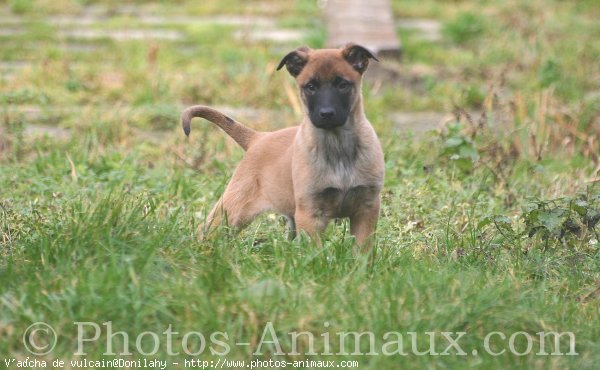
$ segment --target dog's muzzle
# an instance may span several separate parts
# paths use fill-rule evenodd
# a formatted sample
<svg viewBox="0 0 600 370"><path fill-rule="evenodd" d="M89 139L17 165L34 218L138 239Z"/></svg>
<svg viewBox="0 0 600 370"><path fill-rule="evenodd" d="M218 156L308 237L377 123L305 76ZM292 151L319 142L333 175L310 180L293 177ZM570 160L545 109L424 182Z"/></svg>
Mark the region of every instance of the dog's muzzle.
<svg viewBox="0 0 600 370"><path fill-rule="evenodd" d="M311 121L315 127L322 129L331 129L342 126L345 124L347 117L343 117L333 108L327 107L318 109L318 113L314 112L310 115Z"/></svg>

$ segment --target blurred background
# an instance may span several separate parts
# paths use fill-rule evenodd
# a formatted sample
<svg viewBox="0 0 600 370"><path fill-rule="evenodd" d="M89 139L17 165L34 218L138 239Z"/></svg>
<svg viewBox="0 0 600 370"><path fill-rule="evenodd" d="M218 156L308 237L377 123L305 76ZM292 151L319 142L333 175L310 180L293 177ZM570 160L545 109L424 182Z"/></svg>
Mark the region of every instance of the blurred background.
<svg viewBox="0 0 600 370"><path fill-rule="evenodd" d="M96 131L100 140L126 140L134 130L139 135L155 136L157 130L174 129L181 106L199 103L220 106L240 120L270 129L296 123L300 112L294 86L284 73L274 73L277 62L291 49L305 44L315 48L361 41L387 58L367 74L368 110L378 124L419 132L438 128L456 109L474 112L509 110L495 116L497 122L527 121L531 110L544 110L559 126L544 134L552 141L588 141L587 135L597 136L597 108L600 97L599 7L595 1L403 1L339 2L334 0L262 1L146 1L7 0L0 2L0 102L4 111L4 133L23 130L26 137L41 134L62 138L77 132ZM597 151L597 140L582 150ZM10 145L4 137L2 146Z"/></svg>

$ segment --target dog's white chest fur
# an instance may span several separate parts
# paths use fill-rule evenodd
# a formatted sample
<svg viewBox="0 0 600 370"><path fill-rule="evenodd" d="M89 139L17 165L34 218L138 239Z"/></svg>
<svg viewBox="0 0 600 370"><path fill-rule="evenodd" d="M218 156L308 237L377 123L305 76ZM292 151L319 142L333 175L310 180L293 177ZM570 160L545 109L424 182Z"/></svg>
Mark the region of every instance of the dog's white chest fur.
<svg viewBox="0 0 600 370"><path fill-rule="evenodd" d="M328 217L346 217L356 212L357 208L370 205L376 198L380 188L380 179L374 179L369 176L369 159L365 157L359 141L352 131L348 130L336 133L327 133L321 136L315 147L312 151L313 167L316 175L313 190L313 197L320 206L318 208L326 212Z"/></svg>

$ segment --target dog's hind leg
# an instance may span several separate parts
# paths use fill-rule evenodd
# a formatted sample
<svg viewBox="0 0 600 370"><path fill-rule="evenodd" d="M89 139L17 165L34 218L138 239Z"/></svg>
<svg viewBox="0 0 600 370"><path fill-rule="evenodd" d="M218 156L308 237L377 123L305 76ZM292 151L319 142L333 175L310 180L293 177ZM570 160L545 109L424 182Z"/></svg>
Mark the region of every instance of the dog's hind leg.
<svg viewBox="0 0 600 370"><path fill-rule="evenodd" d="M217 228L223 224L227 224L227 214L223 207L223 198L220 198L208 215L204 223L198 227L198 239L203 240L207 239L212 232Z"/></svg>
<svg viewBox="0 0 600 370"><path fill-rule="evenodd" d="M222 196L210 212L204 224L199 227L199 239L203 240L209 237L212 232L220 226L225 225L230 227L238 231L242 229L258 216L270 208L262 201L261 197L253 198L255 194L246 188L230 184L227 188Z"/></svg>

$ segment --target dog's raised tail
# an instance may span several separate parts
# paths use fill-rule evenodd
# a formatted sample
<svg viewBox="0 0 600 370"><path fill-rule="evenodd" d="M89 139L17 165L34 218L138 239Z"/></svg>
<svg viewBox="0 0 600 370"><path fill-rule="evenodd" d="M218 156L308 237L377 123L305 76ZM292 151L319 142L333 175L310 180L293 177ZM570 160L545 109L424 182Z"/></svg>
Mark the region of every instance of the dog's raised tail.
<svg viewBox="0 0 600 370"><path fill-rule="evenodd" d="M253 137L258 133L224 114L210 107L199 105L186 108L181 115L182 125L185 135L189 136L191 128L190 127L191 120L196 117L203 118L217 125L231 137L246 151L249 147Z"/></svg>

